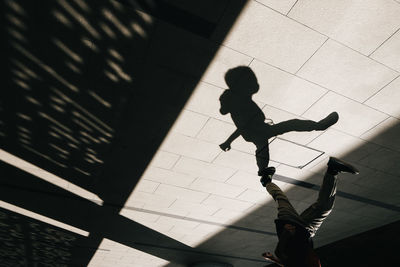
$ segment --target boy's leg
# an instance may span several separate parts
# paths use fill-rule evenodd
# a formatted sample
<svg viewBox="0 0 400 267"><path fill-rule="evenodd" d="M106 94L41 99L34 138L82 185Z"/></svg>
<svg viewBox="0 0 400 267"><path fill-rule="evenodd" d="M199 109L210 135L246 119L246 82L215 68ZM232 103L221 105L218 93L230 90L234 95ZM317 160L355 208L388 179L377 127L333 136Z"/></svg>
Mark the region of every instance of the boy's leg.
<svg viewBox="0 0 400 267"><path fill-rule="evenodd" d="M304 211L300 216L307 224L306 228L308 229L313 237L319 228L324 220L331 212L333 208L334 204L337 186L337 175L340 173L345 173L358 174L358 170L354 167L338 159L331 157L328 163L328 168L325 174L322 185L320 189L319 194L317 201Z"/></svg>
<svg viewBox="0 0 400 267"><path fill-rule="evenodd" d="M269 153L268 140L262 145L258 145L256 144L257 149L255 153L256 153L256 160L258 168L258 175L261 176L262 176L262 171L266 168L268 167L269 161Z"/></svg>
<svg viewBox="0 0 400 267"><path fill-rule="evenodd" d="M281 135L282 134L293 131L300 131L300 132L304 131L325 130L338 121L338 115L336 112L332 112L326 117L318 122L310 120L303 120L295 119L281 122L271 126L270 129L270 135L273 136Z"/></svg>
<svg viewBox="0 0 400 267"><path fill-rule="evenodd" d="M319 194L317 201L304 211L300 216L305 222L307 226L307 229L313 237L325 219L331 212L333 208L334 204L337 185L337 178L334 174L327 171L324 177L322 185L320 189Z"/></svg>
<svg viewBox="0 0 400 267"><path fill-rule="evenodd" d="M278 204L278 219L298 218L299 216L297 212L291 204L287 197L282 191L275 183L271 182L266 185L266 188L268 192Z"/></svg>

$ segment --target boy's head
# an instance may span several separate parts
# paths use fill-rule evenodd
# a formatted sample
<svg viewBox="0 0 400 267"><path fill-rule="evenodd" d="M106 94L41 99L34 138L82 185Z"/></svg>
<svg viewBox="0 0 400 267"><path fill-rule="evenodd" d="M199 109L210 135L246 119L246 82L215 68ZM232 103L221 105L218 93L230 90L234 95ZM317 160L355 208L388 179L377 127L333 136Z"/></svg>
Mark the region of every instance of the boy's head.
<svg viewBox="0 0 400 267"><path fill-rule="evenodd" d="M287 239L284 244L278 244L277 248L274 253L280 258L285 267L321 267L320 261L317 255L312 247L311 243L303 238L299 239L294 235Z"/></svg>
<svg viewBox="0 0 400 267"><path fill-rule="evenodd" d="M251 95L257 92L259 88L259 83L258 85L257 79L254 73L249 67L245 66L240 66L228 70L226 74L225 75L225 79L226 83L230 89L238 92L239 93L246 94L250 94Z"/></svg>

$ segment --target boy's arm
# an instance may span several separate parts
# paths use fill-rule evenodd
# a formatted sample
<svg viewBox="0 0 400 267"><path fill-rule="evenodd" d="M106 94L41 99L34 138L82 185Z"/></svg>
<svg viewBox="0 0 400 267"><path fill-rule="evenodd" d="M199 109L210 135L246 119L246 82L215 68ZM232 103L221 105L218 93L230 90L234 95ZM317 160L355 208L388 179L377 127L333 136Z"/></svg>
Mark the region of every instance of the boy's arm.
<svg viewBox="0 0 400 267"><path fill-rule="evenodd" d="M220 144L220 148L224 151L227 151L231 149L231 144L234 140L240 136L239 130L237 128L228 138L224 143Z"/></svg>

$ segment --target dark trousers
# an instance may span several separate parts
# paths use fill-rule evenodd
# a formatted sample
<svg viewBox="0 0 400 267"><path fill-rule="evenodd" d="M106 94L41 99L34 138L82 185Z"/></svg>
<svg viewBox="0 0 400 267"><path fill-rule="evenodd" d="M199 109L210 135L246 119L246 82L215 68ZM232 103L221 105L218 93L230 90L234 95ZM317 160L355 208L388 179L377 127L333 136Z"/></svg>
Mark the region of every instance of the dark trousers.
<svg viewBox="0 0 400 267"><path fill-rule="evenodd" d="M313 237L325 219L332 211L334 204L337 185L337 177L326 172L319 193L318 200L305 210L299 215L283 192L276 184L272 183L267 184L266 188L269 193L278 204L278 219L293 221L301 225L306 228L312 237Z"/></svg>

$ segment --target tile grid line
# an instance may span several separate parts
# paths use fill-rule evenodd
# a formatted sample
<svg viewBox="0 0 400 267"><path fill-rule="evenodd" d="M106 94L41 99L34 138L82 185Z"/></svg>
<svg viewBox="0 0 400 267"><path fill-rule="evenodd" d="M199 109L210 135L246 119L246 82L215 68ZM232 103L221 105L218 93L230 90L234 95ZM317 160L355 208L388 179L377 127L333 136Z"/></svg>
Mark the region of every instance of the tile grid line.
<svg viewBox="0 0 400 267"><path fill-rule="evenodd" d="M253 0L253 1L258 3L259 4L271 9L272 9L280 14L285 16L285 14L275 9L273 9L273 8L268 6L263 3L258 1L259 0Z"/></svg>
<svg viewBox="0 0 400 267"><path fill-rule="evenodd" d="M294 74L294 76L298 77L297 76L297 74L311 59L325 44L330 38L328 36L327 38L314 52L300 67Z"/></svg>
<svg viewBox="0 0 400 267"><path fill-rule="evenodd" d="M389 116L385 118L379 122L375 125L368 129L358 137L360 139L368 142L370 142L362 138L363 135L374 129L379 125L383 123L392 117L390 116Z"/></svg>
<svg viewBox="0 0 400 267"><path fill-rule="evenodd" d="M323 98L330 92L332 92L331 90L327 89L328 90L313 103L299 116L304 118L304 114L310 110L313 106Z"/></svg>
<svg viewBox="0 0 400 267"><path fill-rule="evenodd" d="M202 139L198 138L199 133L200 134L207 124L211 119L212 117L207 115L196 112L193 113L199 114L205 116L207 116L208 117L204 124L202 126L194 136L194 138L199 139L201 140ZM188 111L190 110L186 109L184 109Z"/></svg>
<svg viewBox="0 0 400 267"><path fill-rule="evenodd" d="M366 102L375 96L385 88L388 86L394 81L398 78L400 77L400 74L399 74L390 81L380 89L372 95L369 97L363 102L361 103L363 104L369 107L371 107L367 104L366 103Z"/></svg>
<svg viewBox="0 0 400 267"><path fill-rule="evenodd" d="M368 55L368 56L370 59L372 55L381 47L390 39L398 32L399 32L400 28L399 28L386 39L375 49Z"/></svg>
<svg viewBox="0 0 400 267"><path fill-rule="evenodd" d="M300 0L296 0L295 2L287 13L286 15L288 18L289 14L298 2Z"/></svg>

